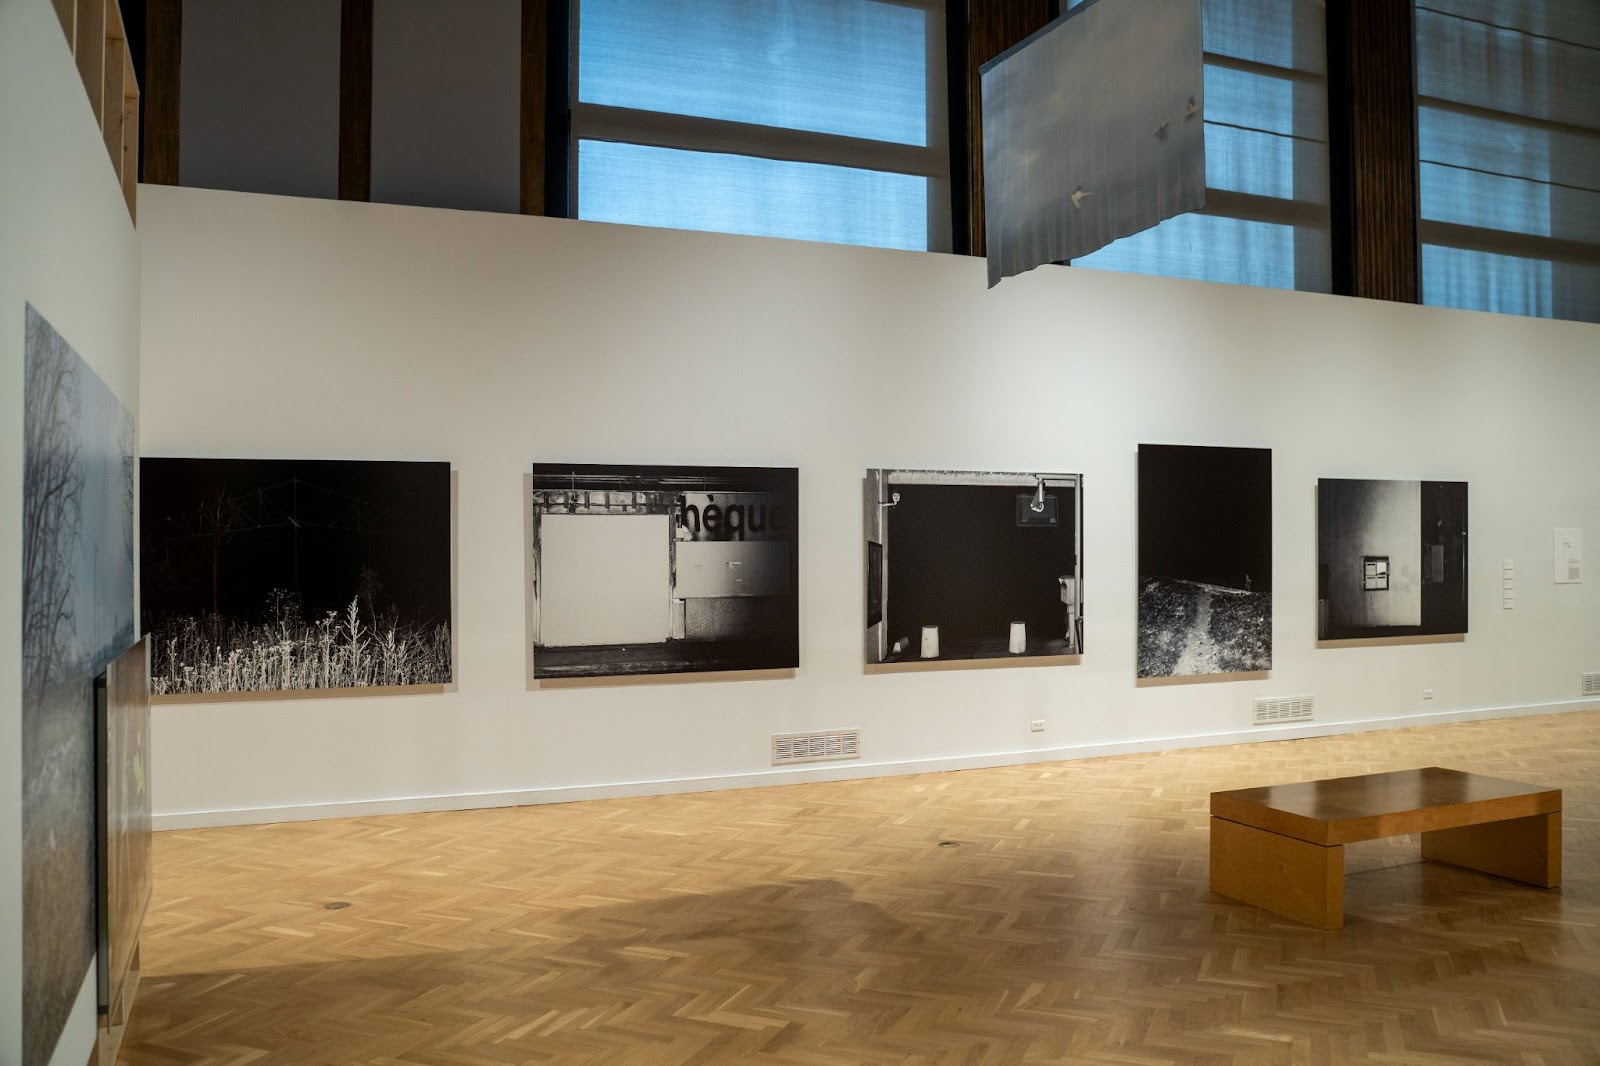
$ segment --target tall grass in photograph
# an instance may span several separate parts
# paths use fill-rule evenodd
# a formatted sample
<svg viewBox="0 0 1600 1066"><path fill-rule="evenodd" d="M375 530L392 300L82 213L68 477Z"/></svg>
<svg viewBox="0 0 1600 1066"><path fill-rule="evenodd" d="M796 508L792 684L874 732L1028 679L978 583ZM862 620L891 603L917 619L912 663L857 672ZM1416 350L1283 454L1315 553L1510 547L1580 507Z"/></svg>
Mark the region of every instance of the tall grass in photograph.
<svg viewBox="0 0 1600 1066"><path fill-rule="evenodd" d="M304 621L292 596L277 591L269 600L269 621L255 622L213 615L166 619L152 630L152 693L158 695L431 685L448 684L452 675L452 643L449 623L404 623L392 612L382 618L364 609L358 597L342 612L327 611L319 620Z"/></svg>
<svg viewBox="0 0 1600 1066"><path fill-rule="evenodd" d="M141 460L141 598L151 653L153 696L387 689L450 684L453 675L451 473L446 462L148 457Z"/></svg>

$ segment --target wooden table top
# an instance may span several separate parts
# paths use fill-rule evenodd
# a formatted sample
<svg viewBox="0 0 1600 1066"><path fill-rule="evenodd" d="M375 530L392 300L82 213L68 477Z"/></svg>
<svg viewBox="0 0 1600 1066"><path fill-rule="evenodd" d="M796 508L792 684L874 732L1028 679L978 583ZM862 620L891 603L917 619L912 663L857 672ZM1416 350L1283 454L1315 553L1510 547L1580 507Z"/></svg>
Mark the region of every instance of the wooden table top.
<svg viewBox="0 0 1600 1066"><path fill-rule="evenodd" d="M1563 804L1560 790L1437 767L1417 769L1211 793L1211 813L1218 817L1319 844L1330 845L1558 812Z"/></svg>

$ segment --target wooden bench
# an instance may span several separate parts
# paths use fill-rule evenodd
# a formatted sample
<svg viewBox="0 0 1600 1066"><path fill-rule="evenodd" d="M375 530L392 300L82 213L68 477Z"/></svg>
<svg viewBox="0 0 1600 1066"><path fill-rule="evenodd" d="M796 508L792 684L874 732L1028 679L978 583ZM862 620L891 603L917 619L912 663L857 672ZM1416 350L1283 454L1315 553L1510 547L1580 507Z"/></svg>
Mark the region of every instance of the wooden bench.
<svg viewBox="0 0 1600 1066"><path fill-rule="evenodd" d="M1344 844L1420 832L1422 856L1544 887L1560 885L1562 791L1436 767L1211 793L1210 890L1326 930L1343 926Z"/></svg>

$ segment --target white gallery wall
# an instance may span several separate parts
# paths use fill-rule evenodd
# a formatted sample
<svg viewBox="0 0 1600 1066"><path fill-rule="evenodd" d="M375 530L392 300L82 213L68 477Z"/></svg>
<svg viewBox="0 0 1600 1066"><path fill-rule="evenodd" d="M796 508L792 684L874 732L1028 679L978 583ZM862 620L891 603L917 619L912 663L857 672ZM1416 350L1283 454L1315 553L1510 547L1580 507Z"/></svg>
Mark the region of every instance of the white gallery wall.
<svg viewBox="0 0 1600 1066"><path fill-rule="evenodd" d="M22 902L21 837L21 529L25 307L31 303L132 411L138 407L138 243L99 128L50 0L5 0L0 3L0 502L0 682L0 1063L21 1062ZM89 1059L97 1027L92 966L51 1061L79 1066Z"/></svg>
<svg viewBox="0 0 1600 1066"><path fill-rule="evenodd" d="M170 188L143 189L143 442L145 455L450 460L457 474L456 689L444 695L259 700L156 707L153 796L161 825L176 826L547 800L956 767L1582 707L1580 672L1600 669L1600 571L1576 586L1552 583L1553 527L1600 528L1600 424L1589 406L1600 387L1600 327L1047 267L987 291L983 260L543 219ZM534 461L798 466L800 473L801 668L789 679L530 687L527 678L525 477ZM862 480L868 467L1078 471L1085 476L1085 653L1077 665L865 673ZM1272 447L1274 500L1274 663L1265 680L1135 685L1136 451L1139 442ZM1464 641L1317 648L1315 502L1318 476L1470 481L1470 634ZM769 764L773 732L860 727L861 761L775 772ZM1314 695L1315 726L1251 729L1252 697ZM1501 609L1502 559L1516 560L1515 609Z"/></svg>

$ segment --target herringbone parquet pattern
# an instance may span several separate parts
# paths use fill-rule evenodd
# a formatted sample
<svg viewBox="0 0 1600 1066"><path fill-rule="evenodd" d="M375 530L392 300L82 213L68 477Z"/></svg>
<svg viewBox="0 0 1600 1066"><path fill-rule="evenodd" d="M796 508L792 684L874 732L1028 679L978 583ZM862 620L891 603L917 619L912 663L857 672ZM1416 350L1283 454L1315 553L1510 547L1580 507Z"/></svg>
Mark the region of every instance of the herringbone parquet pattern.
<svg viewBox="0 0 1600 1066"><path fill-rule="evenodd" d="M146 974L124 1048L125 1066L202 1063L427 1064L905 1064L1406 1063L1600 1063L1600 712L986 770L658 798L167 833L156 840L157 889L144 943ZM1435 764L1565 789L1566 885L1551 892L1417 859L1415 839L1350 846L1344 930L1321 933L1207 892L1207 799L1213 790Z"/></svg>

